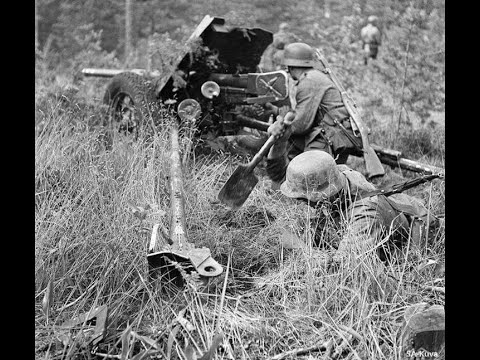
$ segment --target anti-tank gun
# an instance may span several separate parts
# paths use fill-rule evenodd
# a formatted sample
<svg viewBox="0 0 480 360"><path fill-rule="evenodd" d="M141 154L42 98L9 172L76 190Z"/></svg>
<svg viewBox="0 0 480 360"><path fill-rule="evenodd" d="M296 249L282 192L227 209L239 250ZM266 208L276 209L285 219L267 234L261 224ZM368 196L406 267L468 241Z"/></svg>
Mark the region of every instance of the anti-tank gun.
<svg viewBox="0 0 480 360"><path fill-rule="evenodd" d="M211 132L213 136L232 135L244 126L255 127L250 125L244 115L257 104L269 102L277 103L288 99L288 77L285 71L262 73L258 71L258 65L264 51L273 40L273 36L271 32L258 28L227 28L224 19L206 15L187 41L186 50L176 60L169 71L160 72L143 69L118 70L112 69L83 69L82 74L86 76L110 78L103 100L111 109L111 120L125 130L132 131L146 124L146 116L153 114L156 107L173 105L175 111L177 104L186 99L192 99L198 102L201 108L201 117L196 125L200 132Z"/></svg>

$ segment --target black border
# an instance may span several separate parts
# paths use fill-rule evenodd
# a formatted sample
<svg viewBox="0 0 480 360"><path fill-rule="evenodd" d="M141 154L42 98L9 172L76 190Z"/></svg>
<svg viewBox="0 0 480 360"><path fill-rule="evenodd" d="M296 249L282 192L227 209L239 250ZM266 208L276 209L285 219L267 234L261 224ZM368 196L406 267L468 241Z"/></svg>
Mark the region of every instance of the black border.
<svg viewBox="0 0 480 360"><path fill-rule="evenodd" d="M477 245L476 232L469 233L468 227L479 222L474 195L478 193L478 182L475 169L479 156L476 144L480 144L475 127L478 126L476 81L477 65L476 10L467 3L449 1L446 5L446 90L446 217L448 224L446 228L446 352L451 359L461 358L464 351L467 359L475 356L476 341L469 341L468 336L476 334L475 328L471 333L468 329L468 324L477 325L472 315L477 313L476 300L478 252L471 247ZM32 335L32 359L35 355L34 330L34 291L35 287L34 254L35 231L34 226L34 187L32 183L35 164L33 122L28 114L34 114L34 38L34 3L30 2L31 9L26 8L24 2L17 2L18 9L6 8L6 15L14 18L12 22L3 22L3 58L8 63L3 65L4 79L4 104L9 111L4 113L3 123L3 158L5 162L2 179L7 180L3 185L4 206L7 216L3 228L11 232L3 238L4 270L3 297L5 313L14 315L10 320L4 319L6 328L11 335L8 344L3 350L12 351L17 356L28 352L25 340Z"/></svg>

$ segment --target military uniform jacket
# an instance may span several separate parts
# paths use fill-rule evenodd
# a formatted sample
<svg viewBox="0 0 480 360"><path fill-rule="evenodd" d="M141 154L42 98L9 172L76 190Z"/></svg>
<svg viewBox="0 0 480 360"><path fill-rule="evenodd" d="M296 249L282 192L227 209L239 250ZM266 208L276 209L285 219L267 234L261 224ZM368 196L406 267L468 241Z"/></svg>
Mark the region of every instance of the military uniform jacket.
<svg viewBox="0 0 480 360"><path fill-rule="evenodd" d="M367 24L366 26L361 29L361 38L364 44L369 44L372 46L377 46L381 44L381 34L378 28L375 26L371 24Z"/></svg>
<svg viewBox="0 0 480 360"><path fill-rule="evenodd" d="M337 165L340 171L348 178L348 189L344 195L348 204L346 208L340 215L341 219L347 226L339 245L337 252L341 256L352 251L357 255L364 254L370 251L377 251L382 259L386 256L381 254L389 248L400 246L410 238L414 242L419 242L423 234L424 226L428 214L427 210L420 200L411 196L402 193L389 196L378 195L374 196L364 196L376 189L374 185L368 182L362 174L343 165Z"/></svg>
<svg viewBox="0 0 480 360"><path fill-rule="evenodd" d="M339 122L347 129L351 129L350 118L348 112L343 103L340 91L336 87L328 75L319 70L315 69L304 73L299 80L295 88L295 104L296 117L292 124L292 134L291 139L299 149L307 149L312 142L319 138L327 142L331 146L334 154L340 148L352 146L350 142L343 134L340 128L336 125L335 121Z"/></svg>

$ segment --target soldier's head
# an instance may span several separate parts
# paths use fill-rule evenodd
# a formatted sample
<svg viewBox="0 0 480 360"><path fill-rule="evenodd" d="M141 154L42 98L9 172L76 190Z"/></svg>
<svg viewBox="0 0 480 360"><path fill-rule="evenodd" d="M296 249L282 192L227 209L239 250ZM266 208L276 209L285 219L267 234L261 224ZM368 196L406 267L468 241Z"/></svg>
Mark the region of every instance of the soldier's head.
<svg viewBox="0 0 480 360"><path fill-rule="evenodd" d="M289 72L294 79L298 80L299 76L307 69L313 68L314 64L314 52L311 46L307 44L299 42L294 42L296 43L291 43L285 46L284 51L282 65L287 67Z"/></svg>
<svg viewBox="0 0 480 360"><path fill-rule="evenodd" d="M286 32L289 28L289 24L285 22L281 22L283 23L280 23L279 27L279 31L282 32Z"/></svg>
<svg viewBox="0 0 480 360"><path fill-rule="evenodd" d="M328 200L333 200L347 185L347 181L345 176L338 169L334 159L330 154L320 150L311 150L300 154L291 160L287 168L285 181L281 185L280 190L287 197L306 200L310 203L316 204Z"/></svg>
<svg viewBox="0 0 480 360"><path fill-rule="evenodd" d="M378 17L374 15L372 15L368 17L368 23L373 25L377 25L378 19Z"/></svg>

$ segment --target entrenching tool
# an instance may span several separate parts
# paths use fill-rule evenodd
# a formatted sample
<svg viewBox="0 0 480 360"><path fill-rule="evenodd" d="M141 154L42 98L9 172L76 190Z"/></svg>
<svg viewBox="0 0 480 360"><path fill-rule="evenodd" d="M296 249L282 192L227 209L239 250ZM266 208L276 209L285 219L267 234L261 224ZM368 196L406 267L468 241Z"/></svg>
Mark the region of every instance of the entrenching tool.
<svg viewBox="0 0 480 360"><path fill-rule="evenodd" d="M181 288L184 284L183 275L195 271L203 278L215 277L221 274L223 270L222 266L211 257L211 251L207 248L197 248L192 244L188 242L186 228L184 200L182 167L180 155L178 136L178 125L175 120L171 128L170 183L170 223L169 234L167 235L161 224L154 224L147 256L150 275L153 279L160 273L162 279L170 282ZM200 105L195 100L187 99L179 104L177 111L182 120L192 120L200 114ZM164 241L161 243L162 236Z"/></svg>
<svg viewBox="0 0 480 360"><path fill-rule="evenodd" d="M323 69L321 70L328 74L331 79L340 92L344 105L348 112L352 120L352 128L360 133L362 144L363 157L364 157L367 175L368 178L372 178L378 176L384 176L385 171L375 151L370 144L368 138L368 130L364 125L354 101L343 87L329 66L326 60L317 49L315 54L319 62L323 65Z"/></svg>
<svg viewBox="0 0 480 360"><path fill-rule="evenodd" d="M250 162L245 165L239 165L221 189L218 195L218 199L223 203L233 209L237 209L243 205L259 180L254 173L254 169L267 153L277 140L277 136L271 135L256 154ZM283 120L283 127L285 128L289 126L295 115L289 111Z"/></svg>

